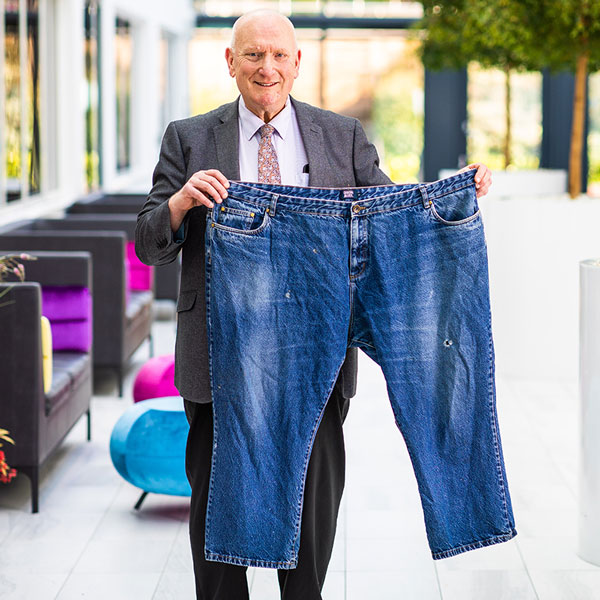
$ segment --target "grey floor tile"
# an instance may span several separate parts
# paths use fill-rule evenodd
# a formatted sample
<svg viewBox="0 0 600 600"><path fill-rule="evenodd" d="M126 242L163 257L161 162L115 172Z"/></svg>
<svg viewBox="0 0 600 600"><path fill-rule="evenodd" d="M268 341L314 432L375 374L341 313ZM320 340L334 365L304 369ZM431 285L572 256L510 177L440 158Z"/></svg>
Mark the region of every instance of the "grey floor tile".
<svg viewBox="0 0 600 600"><path fill-rule="evenodd" d="M0 597L4 600L53 600L63 585L68 576L68 573L37 573L29 571L30 572L13 572L0 574Z"/></svg>
<svg viewBox="0 0 600 600"><path fill-rule="evenodd" d="M173 541L153 540L132 538L119 540L103 541L90 540L74 569L74 573L96 574L100 573L111 574L160 574L165 566L173 545Z"/></svg>
<svg viewBox="0 0 600 600"><path fill-rule="evenodd" d="M111 573L110 575L98 573L72 573L55 599L59 600L107 600L152 600L160 578L160 572L143 574L128 572L126 573Z"/></svg>
<svg viewBox="0 0 600 600"><path fill-rule="evenodd" d="M362 571L375 572L391 572L402 569L429 570L434 571L430 551L424 538L418 537L416 538L386 539L377 538L354 540L348 538L346 551L347 561L347 572L358 572Z"/></svg>
<svg viewBox="0 0 600 600"><path fill-rule="evenodd" d="M559 571L541 570L530 570L531 578L538 596L539 600L600 600L600 572L594 571L573 571L563 570Z"/></svg>
<svg viewBox="0 0 600 600"><path fill-rule="evenodd" d="M526 566L530 570L565 570L569 571L586 570L600 572L600 568L580 558L577 554L577 542L575 536L563 537L549 535L545 537L533 538L520 537L516 539Z"/></svg>
<svg viewBox="0 0 600 600"><path fill-rule="evenodd" d="M162 575L152 599L153 600L196 600L194 579L192 573L171 572L167 570Z"/></svg>
<svg viewBox="0 0 600 600"><path fill-rule="evenodd" d="M527 572L523 570L479 570L477 571L449 571L439 572L439 578L442 591L442 600L537 600L537 596Z"/></svg>
<svg viewBox="0 0 600 600"><path fill-rule="evenodd" d="M416 569L406 570L395 569L389 572L382 571L370 572L351 572L347 574L346 600L364 600L373 598L379 600L441 600L438 582L433 569L429 569L421 571Z"/></svg>

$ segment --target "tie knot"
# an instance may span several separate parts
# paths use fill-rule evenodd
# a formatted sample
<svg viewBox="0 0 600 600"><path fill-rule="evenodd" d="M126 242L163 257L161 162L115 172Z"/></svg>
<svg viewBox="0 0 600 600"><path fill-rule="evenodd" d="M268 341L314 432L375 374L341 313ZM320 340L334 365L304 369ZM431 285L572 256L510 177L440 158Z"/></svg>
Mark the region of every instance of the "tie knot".
<svg viewBox="0 0 600 600"><path fill-rule="evenodd" d="M266 125L261 126L259 130L261 138L270 137L274 131L275 129L272 125L268 124L264 124Z"/></svg>

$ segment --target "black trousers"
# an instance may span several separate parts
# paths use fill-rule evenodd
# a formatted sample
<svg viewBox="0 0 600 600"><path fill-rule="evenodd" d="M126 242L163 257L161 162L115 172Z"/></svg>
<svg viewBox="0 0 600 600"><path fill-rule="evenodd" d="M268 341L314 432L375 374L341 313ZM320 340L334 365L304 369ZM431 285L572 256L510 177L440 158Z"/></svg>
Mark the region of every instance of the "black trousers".
<svg viewBox="0 0 600 600"><path fill-rule="evenodd" d="M321 600L321 593L334 542L338 512L345 480L345 455L342 425L347 413L349 401L342 396L340 386L336 385L327 405L315 439L307 473L301 527L300 545L297 569L277 571L282 600ZM190 426L186 454L186 471L192 490L190 513L190 535L197 595L197 600L248 600L249 596L245 567L204 560L205 524L210 476L213 439L213 419L212 404L199 404L184 400L185 410Z"/></svg>

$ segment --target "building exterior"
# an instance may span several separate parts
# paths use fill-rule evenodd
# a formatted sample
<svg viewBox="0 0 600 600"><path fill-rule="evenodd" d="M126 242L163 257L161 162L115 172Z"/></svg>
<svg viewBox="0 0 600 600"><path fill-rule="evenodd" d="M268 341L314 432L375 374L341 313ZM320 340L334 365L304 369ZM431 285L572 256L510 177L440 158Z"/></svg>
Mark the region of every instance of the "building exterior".
<svg viewBox="0 0 600 600"><path fill-rule="evenodd" d="M0 50L6 58L0 65L0 112L2 116L0 154L0 222L59 211L80 195L98 189L148 189L163 130L168 121L189 115L187 71L188 42L195 26L195 15L191 0L130 2L122 0L0 0L4 26L0 28Z"/></svg>

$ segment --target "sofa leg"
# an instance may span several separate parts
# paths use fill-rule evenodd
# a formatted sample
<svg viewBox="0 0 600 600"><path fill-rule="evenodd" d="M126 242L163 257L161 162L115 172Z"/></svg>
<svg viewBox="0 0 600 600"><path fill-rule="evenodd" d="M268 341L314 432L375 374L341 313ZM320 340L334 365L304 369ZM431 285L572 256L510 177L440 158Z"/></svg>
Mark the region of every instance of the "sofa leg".
<svg viewBox="0 0 600 600"><path fill-rule="evenodd" d="M134 507L134 510L139 510L146 497L148 494L148 492L144 491L139 498Z"/></svg>
<svg viewBox="0 0 600 600"><path fill-rule="evenodd" d="M88 407L87 413L86 411L87 419L87 441L91 441L91 411Z"/></svg>
<svg viewBox="0 0 600 600"><path fill-rule="evenodd" d="M154 342L153 337L151 332L148 337L149 345L149 354L150 358L153 358L154 356Z"/></svg>
<svg viewBox="0 0 600 600"><path fill-rule="evenodd" d="M118 397L121 398L123 397L123 367L121 366L117 368L118 386Z"/></svg>
<svg viewBox="0 0 600 600"><path fill-rule="evenodd" d="M23 467L19 467L18 470L29 478L30 482L31 490L31 499L32 513L39 513L39 466L25 466Z"/></svg>

